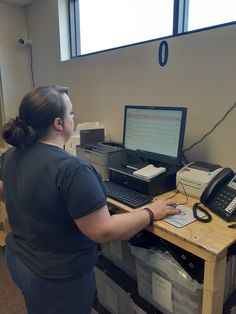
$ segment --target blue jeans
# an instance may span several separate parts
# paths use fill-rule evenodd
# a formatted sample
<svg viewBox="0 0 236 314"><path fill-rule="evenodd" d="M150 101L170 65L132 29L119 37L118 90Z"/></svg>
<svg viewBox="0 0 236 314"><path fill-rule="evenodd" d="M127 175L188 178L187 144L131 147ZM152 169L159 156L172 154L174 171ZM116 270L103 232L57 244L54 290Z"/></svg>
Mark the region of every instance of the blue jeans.
<svg viewBox="0 0 236 314"><path fill-rule="evenodd" d="M91 313L94 297L96 284L95 283L94 270L80 277L76 277L71 279L55 280L46 279L38 276L31 272L27 266L7 247L6 252L7 264L15 284L20 288L23 294L28 312L30 314L89 314Z"/></svg>

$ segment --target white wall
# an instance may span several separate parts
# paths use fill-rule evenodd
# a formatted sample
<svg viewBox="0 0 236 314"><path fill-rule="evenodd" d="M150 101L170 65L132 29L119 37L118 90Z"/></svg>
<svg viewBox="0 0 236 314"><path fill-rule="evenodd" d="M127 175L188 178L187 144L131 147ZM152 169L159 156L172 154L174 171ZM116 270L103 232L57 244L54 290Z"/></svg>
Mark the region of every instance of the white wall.
<svg viewBox="0 0 236 314"><path fill-rule="evenodd" d="M3 97L5 116L6 119L16 115L19 103L24 94L31 88L30 61L28 47L23 47L18 44L18 39L25 36L26 28L26 10L22 7L0 2L0 65L2 80Z"/></svg>
<svg viewBox="0 0 236 314"><path fill-rule="evenodd" d="M70 95L75 108L77 121L100 121L106 125L112 140L122 140L123 110L125 104L184 106L188 107L188 112L185 142L185 147L189 146L203 135L223 116L226 111L236 100L235 84L236 80L236 44L235 39L236 25L216 29L168 39L169 49L169 60L167 66L161 68L157 62L157 50L161 41L156 41L140 45L83 57L68 61L60 62L60 49L59 38L57 0L40 0L28 7L27 13L29 33L33 40L33 54L36 85L53 84L63 84L69 86L71 90ZM221 125L203 142L186 154L189 160L202 160L219 163L223 166L230 166L236 170L236 144L235 137L236 110L233 110Z"/></svg>

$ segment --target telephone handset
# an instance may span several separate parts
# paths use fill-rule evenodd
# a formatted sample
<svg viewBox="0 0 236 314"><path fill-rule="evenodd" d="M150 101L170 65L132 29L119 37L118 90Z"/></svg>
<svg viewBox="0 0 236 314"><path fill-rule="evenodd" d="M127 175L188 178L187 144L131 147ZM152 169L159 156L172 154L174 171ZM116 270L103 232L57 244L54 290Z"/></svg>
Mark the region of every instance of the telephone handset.
<svg viewBox="0 0 236 314"><path fill-rule="evenodd" d="M207 206L210 210L214 212L222 218L229 221L232 215L236 213L236 176L231 168L223 168L214 178L210 183L202 194L200 200L203 204Z"/></svg>

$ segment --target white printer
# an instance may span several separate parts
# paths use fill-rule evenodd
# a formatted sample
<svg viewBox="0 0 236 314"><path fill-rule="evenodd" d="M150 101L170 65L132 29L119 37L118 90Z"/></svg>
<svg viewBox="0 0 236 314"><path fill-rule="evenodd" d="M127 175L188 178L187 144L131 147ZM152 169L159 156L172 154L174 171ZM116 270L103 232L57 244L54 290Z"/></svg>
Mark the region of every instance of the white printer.
<svg viewBox="0 0 236 314"><path fill-rule="evenodd" d="M101 173L103 179L109 179L109 167L117 165L122 163L123 159L122 159L124 154L122 146L120 143L112 142L96 142L98 143L93 143L81 145L76 145L76 155L88 161L97 171Z"/></svg>
<svg viewBox="0 0 236 314"><path fill-rule="evenodd" d="M199 198L205 189L209 184L212 180L222 169L220 165L210 163L201 161L190 163L181 168L177 173L176 178L176 186L177 190L183 193Z"/></svg>

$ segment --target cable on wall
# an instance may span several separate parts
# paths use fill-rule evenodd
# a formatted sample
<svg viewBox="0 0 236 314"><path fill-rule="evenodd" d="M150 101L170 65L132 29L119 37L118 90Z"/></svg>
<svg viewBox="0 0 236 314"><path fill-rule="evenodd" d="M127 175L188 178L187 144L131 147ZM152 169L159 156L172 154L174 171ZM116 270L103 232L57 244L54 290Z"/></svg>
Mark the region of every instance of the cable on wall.
<svg viewBox="0 0 236 314"><path fill-rule="evenodd" d="M33 63L32 48L32 44L29 44L29 50L30 64L30 68L32 83L32 87L35 88L34 72L33 71Z"/></svg>
<svg viewBox="0 0 236 314"><path fill-rule="evenodd" d="M182 152L184 160L188 163L188 161L185 155L185 151L186 152L192 149L192 148L200 143L209 135L223 122L228 115L236 106L236 101L226 112L220 120L205 134L197 141L187 148L182 151L184 152Z"/></svg>
<svg viewBox="0 0 236 314"><path fill-rule="evenodd" d="M28 40L27 33L25 38L19 38L18 40L18 44L22 46L27 46L28 50L30 65L30 69L32 84L33 89L35 86L34 74L33 69L33 64L32 47L32 41L33 40L29 39Z"/></svg>

